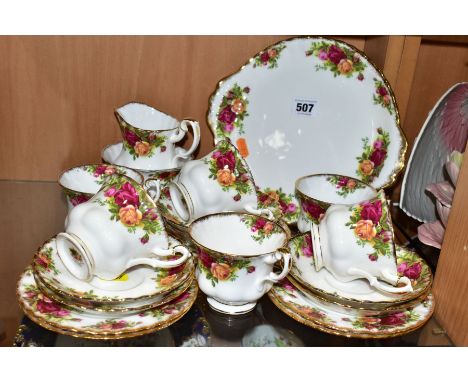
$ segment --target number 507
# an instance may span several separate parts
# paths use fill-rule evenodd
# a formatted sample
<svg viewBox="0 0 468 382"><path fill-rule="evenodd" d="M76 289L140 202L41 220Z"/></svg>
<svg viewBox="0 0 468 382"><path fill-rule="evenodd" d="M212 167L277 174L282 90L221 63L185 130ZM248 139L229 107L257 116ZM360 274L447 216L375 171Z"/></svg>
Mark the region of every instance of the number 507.
<svg viewBox="0 0 468 382"><path fill-rule="evenodd" d="M310 113L312 110L314 106L314 104L310 103L297 103L296 106L296 110L297 112L301 112Z"/></svg>

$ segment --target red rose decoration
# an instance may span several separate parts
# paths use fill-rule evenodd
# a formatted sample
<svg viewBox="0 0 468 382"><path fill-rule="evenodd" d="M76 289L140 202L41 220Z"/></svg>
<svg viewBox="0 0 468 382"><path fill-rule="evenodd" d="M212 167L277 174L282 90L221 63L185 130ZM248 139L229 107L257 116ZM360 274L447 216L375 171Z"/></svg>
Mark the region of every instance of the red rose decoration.
<svg viewBox="0 0 468 382"><path fill-rule="evenodd" d="M210 268L214 261L212 257L205 252L200 248L199 249L198 257L201 262L206 268L210 269Z"/></svg>
<svg viewBox="0 0 468 382"><path fill-rule="evenodd" d="M385 317L381 318L380 322L382 325L391 326L402 325L406 322L405 317L405 313L401 312L398 312Z"/></svg>
<svg viewBox="0 0 468 382"><path fill-rule="evenodd" d="M270 57L268 53L269 52L265 52L261 54L260 59L262 61L263 65L266 65L268 62Z"/></svg>
<svg viewBox="0 0 468 382"><path fill-rule="evenodd" d="M75 206L85 202L89 200L89 197L84 195L77 195L74 197L70 198L70 201L73 206Z"/></svg>
<svg viewBox="0 0 468 382"><path fill-rule="evenodd" d="M107 166L105 165L98 165L93 175L96 177L97 177L105 173Z"/></svg>
<svg viewBox="0 0 468 382"><path fill-rule="evenodd" d="M361 211L360 216L362 220L370 220L376 225L378 225L382 214L382 203L379 199L373 203L367 202L366 202L362 204L363 207Z"/></svg>
<svg viewBox="0 0 468 382"><path fill-rule="evenodd" d="M387 151L384 149L375 149L372 153L369 158L374 164L375 167L377 167L381 165L384 161L387 155Z"/></svg>
<svg viewBox="0 0 468 382"><path fill-rule="evenodd" d="M325 211L321 206L314 202L303 202L302 204L302 208L311 216L315 219L319 219L321 215L325 213Z"/></svg>
<svg viewBox="0 0 468 382"><path fill-rule="evenodd" d="M337 65L342 59L346 59L347 57L343 50L339 48L339 47L335 45L331 45L328 50L327 56L330 61Z"/></svg>
<svg viewBox="0 0 468 382"><path fill-rule="evenodd" d="M131 146L133 147L140 139L139 138L133 131L125 129L124 132L124 138L127 143Z"/></svg>
<svg viewBox="0 0 468 382"><path fill-rule="evenodd" d="M226 165L227 166L229 170L234 171L236 162L236 159L234 153L230 151L227 151L226 153L219 155L216 159L216 161L218 169L224 169Z"/></svg>
<svg viewBox="0 0 468 382"><path fill-rule="evenodd" d="M381 86L377 88L377 92L379 95L383 97L384 96L388 95L388 92L386 88L382 86Z"/></svg>
<svg viewBox="0 0 468 382"><path fill-rule="evenodd" d="M253 227L254 228L257 230L260 230L264 228L267 222L264 218L258 218Z"/></svg>
<svg viewBox="0 0 468 382"><path fill-rule="evenodd" d="M230 105L228 105L222 110L218 116L218 120L222 122L227 124L231 124L236 119L236 115L231 109Z"/></svg>
<svg viewBox="0 0 468 382"><path fill-rule="evenodd" d="M128 205L132 205L136 207L140 205L139 197L137 192L131 183L127 182L114 194L114 199L116 204L120 207L124 207Z"/></svg>

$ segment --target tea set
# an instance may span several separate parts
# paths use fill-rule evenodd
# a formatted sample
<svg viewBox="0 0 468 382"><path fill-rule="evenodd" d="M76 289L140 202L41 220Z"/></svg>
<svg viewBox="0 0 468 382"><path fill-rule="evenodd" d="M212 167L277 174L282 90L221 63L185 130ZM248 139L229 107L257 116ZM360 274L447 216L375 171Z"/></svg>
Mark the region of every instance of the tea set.
<svg viewBox="0 0 468 382"><path fill-rule="evenodd" d="M406 142L394 117L399 114L389 84L361 52L341 41L319 38L301 38L281 42L259 53L239 72L220 85L211 98L208 121L214 131L215 145L211 152L197 160L192 157L200 142L200 127L197 121L186 119L180 121L146 104L132 102L116 109L115 114L122 136L122 142L104 147L101 156L103 163L78 166L63 172L58 180L67 198L68 212L63 230L41 247L21 277L18 286L18 301L29 318L48 329L83 338L127 338L162 329L180 319L192 306L200 288L212 310L228 315L242 315L252 311L261 297L267 295L279 309L295 320L322 331L350 337L378 338L404 334L418 328L430 318L435 304L430 290L432 275L428 266L416 253L395 244L389 206L382 186L392 181L401 168ZM279 120L290 118L290 132L278 127L275 122L249 127L261 112L269 120L262 102L254 107L257 95L255 85L268 87L265 82L282 83L284 77L269 77L283 61L286 66L301 61L299 75L312 63L318 80L356 88L355 81L367 84L369 75L372 79L373 99L379 110L359 105L379 129L367 131L357 164L351 169L342 164L351 154L350 148L325 166L313 151L301 152L297 143L312 138L303 130L310 121L323 120L329 96L311 103L325 108L316 115L297 115L285 109ZM285 163L298 174L292 183L285 184L282 171ZM190 132L194 140L188 150L176 145ZM305 63L299 54L305 46L311 47ZM332 139L342 130L334 119ZM350 61L351 69L345 72L341 60ZM271 164L258 161L262 158L276 158ZM269 107L270 116L282 113ZM351 109L345 109L344 116L354 115ZM296 82L298 73L290 74Z"/></svg>

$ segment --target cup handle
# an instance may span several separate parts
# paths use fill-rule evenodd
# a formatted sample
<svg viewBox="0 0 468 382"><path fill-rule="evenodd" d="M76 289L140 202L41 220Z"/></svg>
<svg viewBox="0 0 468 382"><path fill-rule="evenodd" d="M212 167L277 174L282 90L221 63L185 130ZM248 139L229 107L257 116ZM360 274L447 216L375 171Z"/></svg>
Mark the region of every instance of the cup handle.
<svg viewBox="0 0 468 382"><path fill-rule="evenodd" d="M283 268L280 274L276 274L275 272L271 272L268 276L258 282L258 290L266 292L268 287L267 283L276 283L280 281L286 277L290 270L291 256L289 249L285 248L280 248L271 256L267 256L264 260L265 263L270 265L283 258Z"/></svg>
<svg viewBox="0 0 468 382"><path fill-rule="evenodd" d="M178 245L173 248L165 249L156 248L152 250L152 253L158 256L169 256L173 255L177 253L181 253L183 255L179 258L174 260L162 260L155 258L139 258L130 260L127 264L128 268L132 267L136 265L148 265L152 267L159 268L173 268L182 264L192 255L188 250L188 249L181 245Z"/></svg>
<svg viewBox="0 0 468 382"><path fill-rule="evenodd" d="M182 120L176 134L170 137L170 142L175 143L180 141L185 135L188 131L188 126L190 126L193 132L193 141L191 147L187 150L181 149L180 152L175 155L173 161L173 166L177 167L178 163L177 159L189 159L191 155L197 148L199 144L200 140L200 129L198 121L186 120Z"/></svg>
<svg viewBox="0 0 468 382"><path fill-rule="evenodd" d="M154 201L154 202L158 201L161 193L161 183L160 179L152 177L149 177L144 183L144 187L147 192L149 195ZM156 188L156 192L151 189L152 187Z"/></svg>
<svg viewBox="0 0 468 382"><path fill-rule="evenodd" d="M384 284L374 276L367 272L363 270L352 267L347 272L351 275L360 276L365 278L369 281L370 285L377 289L385 292L394 293L412 292L413 290L410 279L406 277L401 277L392 274L386 270L382 271L381 275L384 280L390 283L395 284L398 282L402 282L404 285L401 287L395 287Z"/></svg>
<svg viewBox="0 0 468 382"><path fill-rule="evenodd" d="M259 209L255 208L250 205L247 205L244 207L247 212L257 215L261 215L271 220L275 220L273 212L269 209L265 208L266 209Z"/></svg>

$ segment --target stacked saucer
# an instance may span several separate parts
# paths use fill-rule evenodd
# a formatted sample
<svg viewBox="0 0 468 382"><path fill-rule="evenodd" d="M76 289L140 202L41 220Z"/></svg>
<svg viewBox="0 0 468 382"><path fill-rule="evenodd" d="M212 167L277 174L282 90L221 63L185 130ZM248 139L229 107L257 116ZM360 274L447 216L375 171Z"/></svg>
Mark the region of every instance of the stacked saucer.
<svg viewBox="0 0 468 382"><path fill-rule="evenodd" d="M65 266L57 253L56 238L53 238L42 246L34 256L32 263L20 277L17 290L19 302L25 313L30 319L49 330L77 337L97 339L112 339L133 337L163 329L179 319L188 311L196 299L198 288L194 278L194 263L192 258L178 267L166 269L141 266L136 266L129 269L116 279L108 281L95 276L89 281L82 281L73 276ZM170 246L180 245L175 239L170 238Z"/></svg>
<svg viewBox="0 0 468 382"><path fill-rule="evenodd" d="M293 262L288 278L273 287L268 296L278 308L297 321L314 328L332 334L358 338L387 338L406 334L424 325L430 318L434 310L434 300L431 292L432 274L428 265L417 253L396 245L397 270L400 276L410 278L413 291L405 293L387 293L374 288L366 279L358 279L348 282L340 282L325 267L316 272L311 234L307 232L296 236L289 243Z"/></svg>

